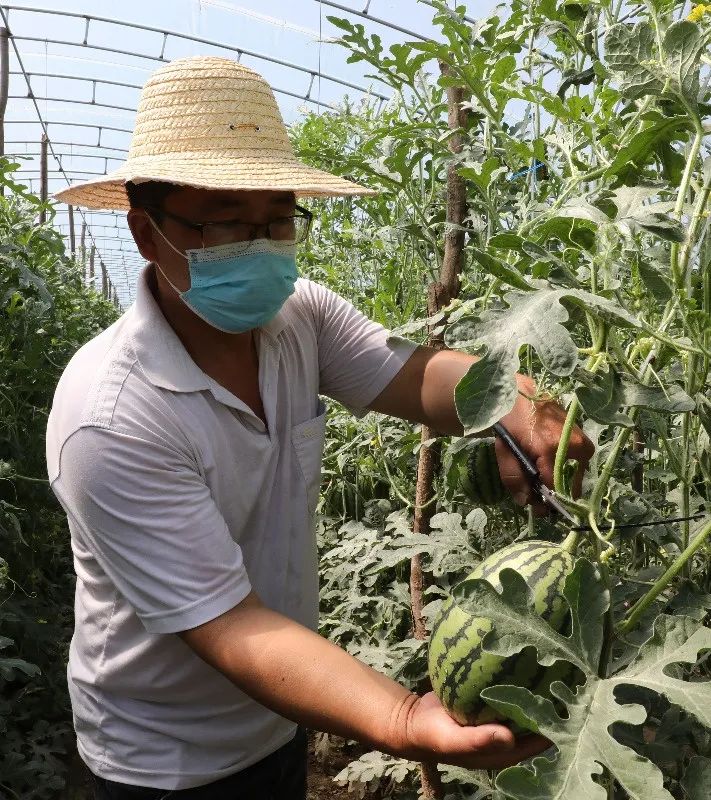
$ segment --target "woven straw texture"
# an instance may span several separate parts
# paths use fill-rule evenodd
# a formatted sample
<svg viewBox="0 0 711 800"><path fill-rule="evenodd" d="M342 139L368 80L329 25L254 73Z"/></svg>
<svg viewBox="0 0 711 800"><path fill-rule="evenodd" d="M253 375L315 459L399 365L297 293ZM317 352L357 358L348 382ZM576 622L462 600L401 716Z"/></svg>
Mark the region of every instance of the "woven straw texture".
<svg viewBox="0 0 711 800"><path fill-rule="evenodd" d="M138 106L135 127L126 163L103 178L74 185L54 195L63 202L93 209L127 210L129 205L124 182L155 180L200 188L228 190L274 190L293 191L298 197L319 196L372 195L377 192L323 171L308 167L295 158L286 129L271 88L259 74L233 60L219 57L195 57L176 60L157 70L144 86Z"/></svg>

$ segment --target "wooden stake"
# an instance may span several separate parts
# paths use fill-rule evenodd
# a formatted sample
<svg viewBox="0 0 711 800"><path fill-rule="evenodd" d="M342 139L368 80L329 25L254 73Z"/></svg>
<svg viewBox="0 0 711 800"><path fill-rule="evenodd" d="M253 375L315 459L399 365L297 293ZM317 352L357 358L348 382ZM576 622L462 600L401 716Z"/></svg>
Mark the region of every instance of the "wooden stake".
<svg viewBox="0 0 711 800"><path fill-rule="evenodd" d="M68 205L69 230L70 248L71 255L73 259L76 259L76 240L75 236L74 213L72 205Z"/></svg>
<svg viewBox="0 0 711 800"><path fill-rule="evenodd" d="M42 203L46 203L48 198L48 137L43 133L41 141L40 164L40 198ZM46 209L42 208L40 212L39 219L40 224L46 223Z"/></svg>
<svg viewBox="0 0 711 800"><path fill-rule="evenodd" d="M86 240L86 233L87 227L85 219L82 224L80 240L81 262L84 268L85 276L85 281L88 282L88 279L86 275L86 248L85 244Z"/></svg>
<svg viewBox="0 0 711 800"><path fill-rule="evenodd" d="M460 229L466 216L467 207L464 181L457 173L457 167L453 162L447 169L447 202L444 256L438 281L431 283L428 289L427 315L432 316L456 298L459 292L459 278L463 264L464 231ZM435 479L441 465L441 445L439 441L426 444L438 436L437 432L426 426L422 426L416 487L413 532L427 535L431 532L430 521L437 508L433 501ZM414 556L411 562L410 584L414 639L424 640L428 636L422 612L425 583L420 556ZM444 797L445 792L436 763L424 761L421 765L421 777L423 796L426 800L439 800ZM447 91L448 105L448 121L450 129L460 129L465 126L468 111L460 109L464 98L464 90L460 87L448 87ZM461 151L463 143L462 134L453 134L449 141L450 150L454 155ZM428 343L432 348L441 349L445 347L442 335L434 336L431 332ZM443 75L450 75L448 66L440 62L440 68Z"/></svg>

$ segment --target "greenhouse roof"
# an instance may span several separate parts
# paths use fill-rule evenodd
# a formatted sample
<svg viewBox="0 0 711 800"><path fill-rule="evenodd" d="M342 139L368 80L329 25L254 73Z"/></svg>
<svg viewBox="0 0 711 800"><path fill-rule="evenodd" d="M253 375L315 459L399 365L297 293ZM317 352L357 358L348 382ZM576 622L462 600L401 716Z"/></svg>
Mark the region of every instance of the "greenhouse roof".
<svg viewBox="0 0 711 800"><path fill-rule="evenodd" d="M40 156L43 133L47 135L49 195L71 184L110 172L126 158L141 87L159 64L184 56L215 54L231 56L262 74L272 85L286 124L296 122L307 112L334 109L345 97L356 100L369 96L382 103L389 98L389 88L368 76L368 65L347 63L348 52L333 42L340 32L326 17L339 16L363 25L368 33L378 33L387 49L392 43L433 36L431 0L299 0L289 3L284 0L142 0L126 0L119 6L106 0L41 0L31 4L1 4L2 22L9 30L9 90L4 129L5 153L21 161L18 173L36 194L40 191ZM96 283L101 284L103 265L118 302L124 307L132 303L137 275L143 263L134 243L123 212L73 210L74 247L94 262ZM56 225L70 239L70 209L57 203ZM495 7L492 0L469 1L467 10L480 16Z"/></svg>

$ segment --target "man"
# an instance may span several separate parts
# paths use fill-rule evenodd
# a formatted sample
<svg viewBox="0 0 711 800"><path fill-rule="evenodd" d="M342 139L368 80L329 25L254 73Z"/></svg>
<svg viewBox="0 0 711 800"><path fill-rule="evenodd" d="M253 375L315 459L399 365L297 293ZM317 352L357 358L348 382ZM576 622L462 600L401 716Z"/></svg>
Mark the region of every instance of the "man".
<svg viewBox="0 0 711 800"><path fill-rule="evenodd" d="M420 698L317 635L317 558L312 519L318 494L325 423L320 393L356 409L369 409L428 424L445 434L462 432L453 403L453 389L474 359L462 353L434 351L395 339L325 287L296 278L295 249L308 233L310 213L296 205L296 197L368 193L364 188L297 162L270 88L259 75L233 61L212 57L177 60L158 70L143 90L128 162L112 175L65 190L60 199L94 208L127 208L130 229L148 265L141 274L134 307L76 354L60 379L48 425L47 456L50 483L68 515L77 575L75 631L67 670L79 751L95 777L97 798L305 798L305 727L342 735L399 756L477 767L502 767L540 751L546 744L538 737L516 739L504 725L458 726L431 694ZM533 404L522 396L504 422L535 459L548 482L564 415L555 403ZM517 462L500 448L499 465L508 487L522 504L534 500ZM577 429L571 440L571 454L585 466L593 448ZM521 375L521 387L530 393L533 384Z"/></svg>

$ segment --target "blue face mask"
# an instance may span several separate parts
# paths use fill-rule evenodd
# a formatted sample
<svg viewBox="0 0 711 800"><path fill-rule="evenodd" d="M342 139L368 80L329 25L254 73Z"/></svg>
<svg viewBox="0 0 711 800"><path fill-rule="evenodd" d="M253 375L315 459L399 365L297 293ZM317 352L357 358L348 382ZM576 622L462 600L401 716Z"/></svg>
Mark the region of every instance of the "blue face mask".
<svg viewBox="0 0 711 800"><path fill-rule="evenodd" d="M190 277L190 288L183 293L169 280L158 264L158 268L171 286L190 309L211 326L228 333L241 333L264 325L274 318L286 300L293 292L298 273L296 265L296 247L294 243L262 239L191 250L182 253L169 241L152 220L155 229L174 251L188 260Z"/></svg>

